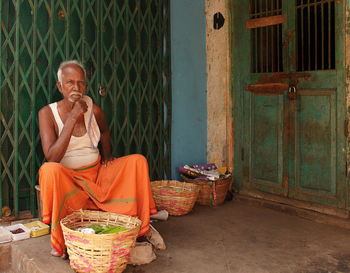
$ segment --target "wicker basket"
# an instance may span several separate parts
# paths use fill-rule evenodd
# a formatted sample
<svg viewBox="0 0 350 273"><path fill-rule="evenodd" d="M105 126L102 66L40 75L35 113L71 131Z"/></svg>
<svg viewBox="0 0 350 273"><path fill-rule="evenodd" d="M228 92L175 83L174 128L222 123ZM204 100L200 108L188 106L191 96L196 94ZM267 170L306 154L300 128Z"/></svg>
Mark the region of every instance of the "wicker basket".
<svg viewBox="0 0 350 273"><path fill-rule="evenodd" d="M223 179L219 179L214 181L208 181L191 179L184 176L181 177L187 182L193 183L200 186L200 191L198 196L197 203L202 204L200 205L216 206L221 205L225 200L228 190L229 190L232 178L231 176Z"/></svg>
<svg viewBox="0 0 350 273"><path fill-rule="evenodd" d="M77 272L122 272L127 265L130 256L130 252L134 246L141 225L141 221L134 217L99 211L80 210L73 213L61 220L61 224L68 253L71 267ZM108 234L86 234L75 230L78 228L90 226L92 224L96 224L120 226L127 228L127 230L116 233Z"/></svg>
<svg viewBox="0 0 350 273"><path fill-rule="evenodd" d="M187 214L191 211L195 203L198 196L199 190L199 186L193 184L185 183L174 180L162 180L151 182L153 197L156 203L157 209L161 210L163 209L167 210L170 215L178 216Z"/></svg>

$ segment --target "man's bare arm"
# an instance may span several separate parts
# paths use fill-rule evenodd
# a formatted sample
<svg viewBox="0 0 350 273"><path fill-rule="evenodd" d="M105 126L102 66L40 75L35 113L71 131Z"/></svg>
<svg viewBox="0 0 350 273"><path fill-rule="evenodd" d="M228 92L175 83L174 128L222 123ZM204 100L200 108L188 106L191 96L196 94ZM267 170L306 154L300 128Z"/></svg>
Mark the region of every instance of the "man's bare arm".
<svg viewBox="0 0 350 273"><path fill-rule="evenodd" d="M50 162L60 162L64 155L67 149L74 127L79 116L83 114L83 110L80 105L74 105L74 107L68 116L64 124L61 134L58 136L55 129L55 123L53 115L51 109L47 106L43 107L39 112L39 125L42 147L46 160Z"/></svg>

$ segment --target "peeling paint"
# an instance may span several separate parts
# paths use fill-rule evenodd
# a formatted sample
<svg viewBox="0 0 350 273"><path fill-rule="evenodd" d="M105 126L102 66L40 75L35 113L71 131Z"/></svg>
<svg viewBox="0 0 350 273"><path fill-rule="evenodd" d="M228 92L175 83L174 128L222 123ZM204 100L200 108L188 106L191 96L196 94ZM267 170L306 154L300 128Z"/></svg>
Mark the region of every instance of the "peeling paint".
<svg viewBox="0 0 350 273"><path fill-rule="evenodd" d="M345 10L345 22L343 27L343 31L345 34L345 45L344 49L345 65L345 90L347 115L344 126L344 130L345 136L347 133L348 142L348 144L350 140L349 137L349 126L350 110L349 112L350 106L350 91L349 93L350 85L350 54L349 50L350 46L350 5L349 1L345 1L345 3L343 3ZM350 154L349 147L347 147L347 162L349 163L346 165L349 166L350 158ZM350 190L349 180L348 182L347 180L348 189ZM350 168L348 166L347 176L350 170ZM349 203L348 202L347 207L349 207ZM339 3L338 0L337 3ZM348 199L349 201L349 196Z"/></svg>
<svg viewBox="0 0 350 273"><path fill-rule="evenodd" d="M208 162L213 162L220 166L227 166L232 167L233 163L232 115L231 117L232 109L230 91L230 57L229 34L230 17L229 16L229 0L207 0L206 5L207 33L206 31L207 42L207 46L206 50L207 54L208 94L207 93L208 127L208 141L207 158ZM224 26L217 30L213 28L213 18L217 11L221 13L225 20Z"/></svg>

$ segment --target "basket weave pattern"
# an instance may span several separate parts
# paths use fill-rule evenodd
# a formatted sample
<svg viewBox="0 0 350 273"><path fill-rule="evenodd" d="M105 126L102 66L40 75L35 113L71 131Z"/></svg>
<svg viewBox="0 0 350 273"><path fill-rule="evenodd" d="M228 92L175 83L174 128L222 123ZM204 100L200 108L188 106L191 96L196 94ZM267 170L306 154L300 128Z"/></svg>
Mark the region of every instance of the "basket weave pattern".
<svg viewBox="0 0 350 273"><path fill-rule="evenodd" d="M94 272L98 273L107 272L122 272L125 268L130 257L130 252L134 246L141 225L141 221L134 217L99 211L80 210L73 213L61 220L61 224L68 253L71 267L77 272ZM127 228L127 230L115 233L107 234L87 234L77 231L76 228L89 226L95 224L115 226L121 226Z"/></svg>
<svg viewBox="0 0 350 273"><path fill-rule="evenodd" d="M181 177L187 182L193 183L199 186L200 186L200 190L197 201L200 205L215 206L221 205L225 200L228 191L230 186L232 177L231 176L227 178L215 180L216 181L207 181L191 179L184 176Z"/></svg>
<svg viewBox="0 0 350 273"><path fill-rule="evenodd" d="M178 216L183 215L189 213L192 209L198 196L199 190L198 186L193 184L185 183L174 180L162 180L151 182L152 191L154 200L156 204L158 210L166 209L170 215Z"/></svg>

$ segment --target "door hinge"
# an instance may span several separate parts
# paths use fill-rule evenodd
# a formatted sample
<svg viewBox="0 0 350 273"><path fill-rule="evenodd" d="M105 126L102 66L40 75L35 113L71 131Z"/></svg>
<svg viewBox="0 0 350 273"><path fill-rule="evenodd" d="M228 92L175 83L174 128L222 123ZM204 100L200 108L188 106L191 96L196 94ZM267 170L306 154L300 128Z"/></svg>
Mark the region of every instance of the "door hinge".
<svg viewBox="0 0 350 273"><path fill-rule="evenodd" d="M348 169L348 161L346 161L345 166L345 176L347 177L349 172Z"/></svg>
<svg viewBox="0 0 350 273"><path fill-rule="evenodd" d="M244 148L241 148L241 160L244 161Z"/></svg>

